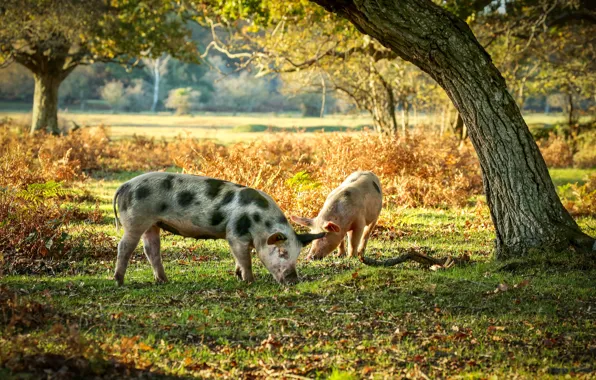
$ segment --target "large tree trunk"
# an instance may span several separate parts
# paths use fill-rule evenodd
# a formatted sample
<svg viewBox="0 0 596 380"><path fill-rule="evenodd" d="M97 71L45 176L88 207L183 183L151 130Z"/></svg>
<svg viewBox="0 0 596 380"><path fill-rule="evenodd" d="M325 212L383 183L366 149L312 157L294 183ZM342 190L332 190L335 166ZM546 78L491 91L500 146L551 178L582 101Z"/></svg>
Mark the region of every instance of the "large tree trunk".
<svg viewBox="0 0 596 380"><path fill-rule="evenodd" d="M485 192L496 232L496 254L498 258L509 258L524 254L533 248L553 248L558 249L572 245L586 251L591 250L595 240L583 233L562 205L556 193L545 163L513 98L508 92L504 79L493 64L490 57L476 39L467 24L429 0L335 0L312 0L328 9L348 19L361 31L377 39L404 59L412 62L433 77L445 90L462 117L481 164Z"/></svg>
<svg viewBox="0 0 596 380"><path fill-rule="evenodd" d="M62 77L56 75L45 73L34 73L35 84L31 131L32 134L39 130L45 130L53 134L59 134L57 115L58 109L58 93L59 87L62 81Z"/></svg>

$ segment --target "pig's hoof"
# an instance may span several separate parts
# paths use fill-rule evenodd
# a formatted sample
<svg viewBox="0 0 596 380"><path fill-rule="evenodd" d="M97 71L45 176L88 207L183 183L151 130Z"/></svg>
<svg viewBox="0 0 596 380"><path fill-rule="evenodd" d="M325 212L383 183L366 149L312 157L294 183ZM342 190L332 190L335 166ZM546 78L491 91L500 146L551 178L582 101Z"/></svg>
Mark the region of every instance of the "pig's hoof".
<svg viewBox="0 0 596 380"><path fill-rule="evenodd" d="M252 283L254 282L254 278L251 274L250 276L244 276L244 278L242 278L243 281L247 283Z"/></svg>
<svg viewBox="0 0 596 380"><path fill-rule="evenodd" d="M158 284L165 284L169 282L167 278L156 278L155 281Z"/></svg>
<svg viewBox="0 0 596 380"><path fill-rule="evenodd" d="M241 280L242 280L242 272L240 267L237 267L235 271L235 273L238 279Z"/></svg>
<svg viewBox="0 0 596 380"><path fill-rule="evenodd" d="M114 276L114 280L115 280L118 286L122 286L124 283L124 277L123 275L115 274Z"/></svg>

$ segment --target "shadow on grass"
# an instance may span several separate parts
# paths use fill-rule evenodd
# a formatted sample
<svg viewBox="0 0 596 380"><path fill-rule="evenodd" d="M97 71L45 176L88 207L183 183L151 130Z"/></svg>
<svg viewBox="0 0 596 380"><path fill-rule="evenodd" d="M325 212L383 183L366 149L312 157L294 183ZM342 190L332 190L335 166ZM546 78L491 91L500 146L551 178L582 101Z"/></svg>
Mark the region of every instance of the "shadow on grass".
<svg viewBox="0 0 596 380"><path fill-rule="evenodd" d="M60 379L85 379L89 378L98 379L120 379L124 378L143 379L176 379L183 378L143 369L138 369L131 365L118 362L114 359L110 360L90 360L82 356L67 356L59 354L47 353L15 355L4 363L4 370L0 368L0 373L5 379L10 378L11 374L15 378L37 378Z"/></svg>
<svg viewBox="0 0 596 380"><path fill-rule="evenodd" d="M361 131L366 128L370 128L370 126L362 125L356 127L338 126L319 126L295 127L285 128L261 124L249 124L247 125L240 125L233 128L232 131L238 133L261 132L269 132L273 133L282 132L304 132L309 133L325 131L326 132L340 132Z"/></svg>

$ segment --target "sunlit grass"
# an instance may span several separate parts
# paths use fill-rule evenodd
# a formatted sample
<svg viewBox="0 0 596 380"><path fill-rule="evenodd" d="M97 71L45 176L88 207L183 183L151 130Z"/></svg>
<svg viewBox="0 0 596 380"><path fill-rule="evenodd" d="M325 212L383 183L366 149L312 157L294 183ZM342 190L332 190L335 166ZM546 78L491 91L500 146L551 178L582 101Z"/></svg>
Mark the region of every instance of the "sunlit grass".
<svg viewBox="0 0 596 380"><path fill-rule="evenodd" d="M492 261L493 233L485 206L448 209L386 208L387 222L379 227L369 246L367 256L389 257L399 254L399 249L415 246L434 250L439 255L471 254L474 264L431 272L411 262L394 268L370 268L356 260L332 255L316 263L299 260L298 269L302 281L294 287L280 287L257 259L253 259L256 281L248 285L237 280L233 272L234 262L225 241L196 241L166 234L161 241L164 263L170 283L155 285L150 267L139 246L133 255L123 287L117 287L112 280L116 251L111 258L73 262L69 274L4 276L0 282L26 301L51 305L52 314L39 324L0 331L0 358L13 357L13 363L29 363L23 353L38 355L50 353L85 358L101 375L117 362L175 377L295 377L339 379L373 377L380 378L509 377L534 378L574 372L589 375L594 371L591 349L596 336L591 311L595 306L596 271L568 253L540 254L518 263L515 271L506 263ZM92 227L119 238L113 225L111 198L118 185L139 173L125 172L116 174L95 174L84 184L99 201L105 220ZM583 228L596 227L595 218L580 218ZM0 369L0 376L12 376L9 370Z"/></svg>

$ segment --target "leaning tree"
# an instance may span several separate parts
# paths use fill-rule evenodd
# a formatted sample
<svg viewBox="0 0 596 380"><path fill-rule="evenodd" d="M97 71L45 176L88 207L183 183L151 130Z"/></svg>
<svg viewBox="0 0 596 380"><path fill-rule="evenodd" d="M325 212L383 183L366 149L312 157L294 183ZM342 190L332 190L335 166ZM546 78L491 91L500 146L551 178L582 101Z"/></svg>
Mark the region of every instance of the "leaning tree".
<svg viewBox="0 0 596 380"><path fill-rule="evenodd" d="M348 20L361 32L373 37L403 59L411 62L427 73L444 89L464 121L481 166L485 193L496 233L496 258L508 258L526 254L530 249L563 249L573 245L578 251L594 253L596 249L596 240L583 232L560 202L542 156L502 76L483 47L477 40L470 28L460 17L429 0L309 0ZM230 19L253 17L254 22L271 21L276 17L283 20L285 13L292 13L301 7L302 1L288 2L263 0L251 1L225 2L216 13ZM542 0L539 5L551 5L557 8L558 21L586 22L594 26L596 5L587 0ZM494 0L472 0L461 2L446 0L445 6L461 16L473 13L493 4ZM517 0L516 6L533 5L533 0ZM203 5L221 4L216 0L195 1Z"/></svg>
<svg viewBox="0 0 596 380"><path fill-rule="evenodd" d="M469 136L476 151L481 165L485 193L496 233L496 253L498 258L508 258L524 254L533 248L561 249L570 246L587 252L596 250L595 239L583 233L560 202L544 161L514 100L507 89L505 81L466 23L430 0L312 0L328 10L348 19L362 32L373 37L404 59L413 63L431 76L446 92L462 117L469 130Z"/></svg>
<svg viewBox="0 0 596 380"><path fill-rule="evenodd" d="M135 64L139 56L158 57L163 53L168 53L177 58L191 60L196 59L196 47L189 38L190 32L185 26L184 15L185 9L179 2L155 0L5 0L0 3L0 66L16 62L24 66L32 72L35 80L35 88L31 132L44 129L58 134L57 112L58 108L58 92L60 84L77 66L97 62L116 62L130 65Z"/></svg>

